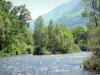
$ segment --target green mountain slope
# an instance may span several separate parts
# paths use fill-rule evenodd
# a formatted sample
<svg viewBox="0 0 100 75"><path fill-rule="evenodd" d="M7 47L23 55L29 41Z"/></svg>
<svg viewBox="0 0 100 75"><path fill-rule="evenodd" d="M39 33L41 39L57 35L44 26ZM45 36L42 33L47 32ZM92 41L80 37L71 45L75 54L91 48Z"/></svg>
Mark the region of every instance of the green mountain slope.
<svg viewBox="0 0 100 75"><path fill-rule="evenodd" d="M55 8L55 9L48 13L44 15L43 16L45 23L46 24L48 24L50 19L53 19L55 23L57 23L66 24L67 26L73 28L71 27L75 27L85 25L86 21L86 19L81 16L81 14L84 10L84 7L82 3L81 4L81 0L72 0L71 2L67 3L65 3Z"/></svg>

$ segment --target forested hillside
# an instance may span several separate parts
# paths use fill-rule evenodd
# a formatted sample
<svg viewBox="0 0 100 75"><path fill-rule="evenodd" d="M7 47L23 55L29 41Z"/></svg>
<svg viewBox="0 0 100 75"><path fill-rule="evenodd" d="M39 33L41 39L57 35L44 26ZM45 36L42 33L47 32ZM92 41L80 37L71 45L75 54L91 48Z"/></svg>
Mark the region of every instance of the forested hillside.
<svg viewBox="0 0 100 75"><path fill-rule="evenodd" d="M43 17L45 21L45 22L43 23L48 24L50 19L54 20L54 21L57 25L59 23L60 24L64 24L71 28L74 28L80 26L85 26L87 22L87 19L83 17L82 18L82 13L85 9L84 4L83 5L82 0L73 0L67 3L62 4L57 7L50 12L48 12L48 13L43 15Z"/></svg>

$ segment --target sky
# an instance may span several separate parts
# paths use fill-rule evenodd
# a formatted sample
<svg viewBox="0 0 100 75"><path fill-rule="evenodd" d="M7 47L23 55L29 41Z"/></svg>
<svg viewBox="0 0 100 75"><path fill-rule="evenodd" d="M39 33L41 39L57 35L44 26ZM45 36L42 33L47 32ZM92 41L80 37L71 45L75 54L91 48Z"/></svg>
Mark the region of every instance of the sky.
<svg viewBox="0 0 100 75"><path fill-rule="evenodd" d="M27 8L28 8L31 13L32 19L36 19L39 15L42 15L47 13L54 9L56 7L62 4L62 3L69 2L72 0L8 0L14 3L12 4L19 6L17 5L21 5L25 4Z"/></svg>

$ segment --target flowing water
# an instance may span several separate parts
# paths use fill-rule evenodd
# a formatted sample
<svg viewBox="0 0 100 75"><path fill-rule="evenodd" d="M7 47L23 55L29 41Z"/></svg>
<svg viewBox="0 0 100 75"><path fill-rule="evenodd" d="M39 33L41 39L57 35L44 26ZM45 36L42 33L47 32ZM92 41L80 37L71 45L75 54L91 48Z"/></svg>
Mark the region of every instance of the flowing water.
<svg viewBox="0 0 100 75"><path fill-rule="evenodd" d="M0 58L0 75L95 75L93 74L83 70L82 65L83 67L83 61L89 57L89 55L90 57L92 53L90 52L81 52L77 53L70 54L58 55L51 55L35 56L31 55L19 56L8 57Z"/></svg>

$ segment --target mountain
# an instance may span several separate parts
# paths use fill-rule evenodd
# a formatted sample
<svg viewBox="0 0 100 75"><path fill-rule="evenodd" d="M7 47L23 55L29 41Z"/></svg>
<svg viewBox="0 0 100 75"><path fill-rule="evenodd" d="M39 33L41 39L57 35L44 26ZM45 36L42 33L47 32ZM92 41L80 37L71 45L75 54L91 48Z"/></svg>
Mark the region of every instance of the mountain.
<svg viewBox="0 0 100 75"><path fill-rule="evenodd" d="M44 15L43 16L45 23L46 24L48 24L50 19L53 19L55 23L66 24L67 26L73 28L71 27L75 27L85 25L86 21L87 22L86 18L83 18L81 15L84 10L84 7L81 1L83 0L73 0L70 2L68 2L61 5L57 7L50 12Z"/></svg>
<svg viewBox="0 0 100 75"><path fill-rule="evenodd" d="M81 15L84 10L84 7L81 1L82 0L76 0L79 1L74 7L69 10L64 12L62 16L55 21L56 23L67 24L68 27L73 27L82 26L86 24L87 23L87 19L83 17L81 16L83 15Z"/></svg>
<svg viewBox="0 0 100 75"><path fill-rule="evenodd" d="M53 21L57 24L64 24L71 28L79 26L81 26L85 25L86 21L87 22L86 18L83 18L81 15L84 10L84 7L81 1L83 0L72 0L72 1L64 3L56 7L56 8L49 12L43 15L44 21L47 26L48 24L50 20L50 19L55 20Z"/></svg>

